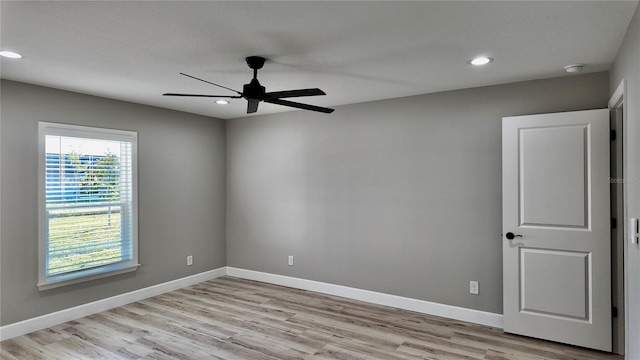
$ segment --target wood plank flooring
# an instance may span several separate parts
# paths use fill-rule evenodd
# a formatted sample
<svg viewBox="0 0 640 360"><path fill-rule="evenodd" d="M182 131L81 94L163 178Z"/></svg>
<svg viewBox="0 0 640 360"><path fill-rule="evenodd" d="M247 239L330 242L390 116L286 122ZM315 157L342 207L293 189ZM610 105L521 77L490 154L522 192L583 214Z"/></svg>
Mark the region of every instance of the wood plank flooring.
<svg viewBox="0 0 640 360"><path fill-rule="evenodd" d="M4 360L47 359L239 359L247 360L320 359L374 359L378 360L423 359L564 360L624 359L620 356L534 339L506 334L499 329L457 321L300 290L230 277L223 277L137 302L2 342L0 346L0 358Z"/></svg>

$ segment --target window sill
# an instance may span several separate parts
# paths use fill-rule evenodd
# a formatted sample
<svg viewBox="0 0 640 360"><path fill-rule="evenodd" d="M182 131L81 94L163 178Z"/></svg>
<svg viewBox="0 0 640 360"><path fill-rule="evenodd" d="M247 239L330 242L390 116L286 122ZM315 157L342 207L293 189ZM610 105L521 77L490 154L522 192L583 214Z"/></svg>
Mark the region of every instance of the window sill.
<svg viewBox="0 0 640 360"><path fill-rule="evenodd" d="M76 284L89 281L116 275L136 271L140 265L140 264L131 265L129 262L128 264L115 264L88 270L76 273L59 275L50 277L43 282L38 283L37 286L39 291L43 291L69 285Z"/></svg>

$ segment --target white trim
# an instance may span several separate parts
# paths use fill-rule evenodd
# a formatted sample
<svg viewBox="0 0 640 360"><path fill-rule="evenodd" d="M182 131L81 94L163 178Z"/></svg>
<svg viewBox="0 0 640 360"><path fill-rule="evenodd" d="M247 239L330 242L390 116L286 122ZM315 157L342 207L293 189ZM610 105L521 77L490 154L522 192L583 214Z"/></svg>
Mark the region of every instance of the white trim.
<svg viewBox="0 0 640 360"><path fill-rule="evenodd" d="M620 228L623 232L624 254L623 265L624 267L623 272L624 294L623 298L624 308L624 331L625 343L624 355L631 353L631 347L635 344L636 340L631 338L632 332L630 326L631 323L630 318L632 315L630 309L631 302L629 289L630 273L628 255L629 257L629 243L627 240L628 233L626 228L627 220L631 217L627 208L628 190L628 186L623 186L623 207L624 211L623 218L624 222ZM629 113L626 96L627 92L627 80L623 78L612 95L608 103L609 110L622 110L623 122L623 178L627 178L626 159L628 153L627 148L627 133L626 129L628 125L627 117Z"/></svg>
<svg viewBox="0 0 640 360"><path fill-rule="evenodd" d="M258 281L321 293L338 296L361 301L413 311L421 313L500 328L503 328L503 315L499 314L431 302L427 301L349 287L327 283L279 275L231 267L226 267L226 275L246 279Z"/></svg>
<svg viewBox="0 0 640 360"><path fill-rule="evenodd" d="M98 279L106 277L113 276L130 272L135 272L142 264L135 264L131 265L126 262L124 267L122 264L113 264L95 269L96 273L92 275L87 271L82 273L81 277L66 277L63 275L60 279L41 284L39 282L37 285L39 291L43 291L69 285Z"/></svg>
<svg viewBox="0 0 640 360"><path fill-rule="evenodd" d="M217 278L225 275L226 271L225 267L216 269L159 284L81 305L11 324L0 327L0 341L6 340L73 320L141 300L202 282Z"/></svg>
<svg viewBox="0 0 640 360"><path fill-rule="evenodd" d="M114 129L89 126L84 126L72 124L59 123L40 121L39 123L41 128L47 128L47 135L69 136L78 137L84 137L105 140L135 142L137 141L137 132L128 130Z"/></svg>
<svg viewBox="0 0 640 360"><path fill-rule="evenodd" d="M503 316L499 314L442 304L416 299L310 280L231 267L223 267L126 293L84 304L0 327L0 341L6 340L73 320L175 290L227 275L234 277L258 281L322 293L406 310L499 328L503 328Z"/></svg>
<svg viewBox="0 0 640 360"><path fill-rule="evenodd" d="M622 80L614 92L610 99L608 103L608 108L610 109L614 109L619 108L620 104L620 103L623 99L626 92L626 83L625 79L622 79Z"/></svg>
<svg viewBox="0 0 640 360"><path fill-rule="evenodd" d="M100 278L138 270L138 205L137 132L133 131L83 126L39 121L38 126L38 279L37 288L41 291ZM130 164L131 176L131 199L125 202L131 204L131 250L131 258L124 264L117 263L86 270L78 270L72 274L47 276L47 245L46 186L46 137L49 135L70 136L104 140L108 140L126 142L131 144Z"/></svg>

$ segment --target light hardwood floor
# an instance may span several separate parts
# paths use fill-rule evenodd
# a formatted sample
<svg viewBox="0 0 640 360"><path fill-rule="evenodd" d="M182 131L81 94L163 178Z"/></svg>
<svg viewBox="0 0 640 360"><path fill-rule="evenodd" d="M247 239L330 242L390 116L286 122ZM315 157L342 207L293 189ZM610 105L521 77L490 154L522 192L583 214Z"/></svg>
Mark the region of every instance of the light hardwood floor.
<svg viewBox="0 0 640 360"><path fill-rule="evenodd" d="M312 359L482 359L500 360L561 359L591 360L596 359L623 359L619 356L560 344L506 334L499 329L457 321L300 290L230 277L223 277L110 310L2 342L0 356L2 360L49 359L245 359L253 360Z"/></svg>

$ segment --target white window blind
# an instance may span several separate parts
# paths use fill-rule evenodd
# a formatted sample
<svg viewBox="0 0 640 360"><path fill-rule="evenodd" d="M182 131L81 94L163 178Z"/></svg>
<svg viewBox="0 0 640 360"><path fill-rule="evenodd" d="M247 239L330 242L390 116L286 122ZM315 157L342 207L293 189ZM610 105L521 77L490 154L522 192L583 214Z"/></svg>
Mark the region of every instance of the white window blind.
<svg viewBox="0 0 640 360"><path fill-rule="evenodd" d="M137 249L135 189L135 161L136 133L47 123L41 123L41 138L44 142L41 154L41 164L44 168L44 193L40 195L43 208L41 231L41 268L39 288L46 288L54 283L76 283L78 279L102 277L106 274L137 267Z"/></svg>

